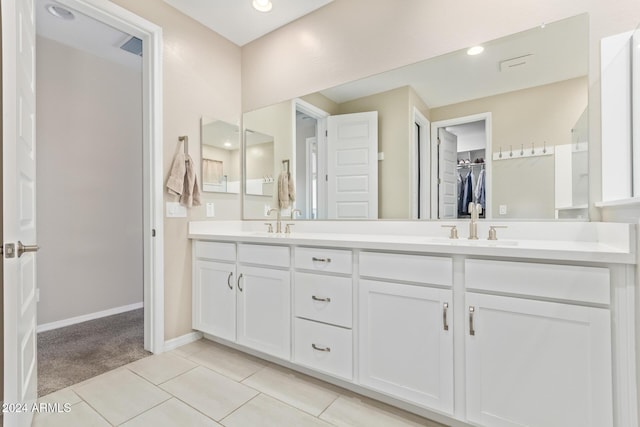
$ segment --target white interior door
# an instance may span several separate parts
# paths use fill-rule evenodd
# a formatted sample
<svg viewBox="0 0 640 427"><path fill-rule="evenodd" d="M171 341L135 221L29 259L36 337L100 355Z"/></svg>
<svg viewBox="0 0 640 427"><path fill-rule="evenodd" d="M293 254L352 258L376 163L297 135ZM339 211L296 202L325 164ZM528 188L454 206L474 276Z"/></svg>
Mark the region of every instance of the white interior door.
<svg viewBox="0 0 640 427"><path fill-rule="evenodd" d="M35 29L33 0L2 0L2 24L3 140L3 228L4 250L3 268L4 292L4 402L30 405L34 403L37 396L36 277L36 258L34 252L21 253L19 243L32 244L36 243L35 192ZM19 413L11 412L3 414L6 426L30 426L33 414L29 411ZM27 247L30 251L38 247Z"/></svg>
<svg viewBox="0 0 640 427"><path fill-rule="evenodd" d="M443 128L438 128L438 194L439 218L457 218L457 136L447 131Z"/></svg>
<svg viewBox="0 0 640 427"><path fill-rule="evenodd" d="M328 155L327 178L327 191L328 219L370 219L378 217L378 111L367 112L332 116L328 117L328 128L327 149Z"/></svg>

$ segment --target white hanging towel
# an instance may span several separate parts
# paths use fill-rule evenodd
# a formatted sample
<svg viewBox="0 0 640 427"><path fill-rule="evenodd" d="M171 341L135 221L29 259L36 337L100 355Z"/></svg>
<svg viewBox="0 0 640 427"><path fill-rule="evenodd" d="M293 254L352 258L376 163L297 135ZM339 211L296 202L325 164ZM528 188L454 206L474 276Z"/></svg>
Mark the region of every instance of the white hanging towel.
<svg viewBox="0 0 640 427"><path fill-rule="evenodd" d="M295 201L295 192L294 183L290 173L286 172L281 172L278 178L278 204L281 209L286 209L291 206L291 202Z"/></svg>
<svg viewBox="0 0 640 427"><path fill-rule="evenodd" d="M167 181L167 190L169 194L178 195L180 204L187 207L198 206L201 204L200 199L200 192L197 181L197 176L193 165L193 161L189 155L181 152L175 156L172 166L169 177Z"/></svg>

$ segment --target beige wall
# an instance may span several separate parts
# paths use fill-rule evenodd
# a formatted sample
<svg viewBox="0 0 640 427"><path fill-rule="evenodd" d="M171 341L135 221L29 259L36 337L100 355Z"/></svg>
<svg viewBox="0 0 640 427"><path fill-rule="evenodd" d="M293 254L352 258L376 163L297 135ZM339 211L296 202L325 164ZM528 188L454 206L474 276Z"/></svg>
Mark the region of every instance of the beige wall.
<svg viewBox="0 0 640 427"><path fill-rule="evenodd" d="M43 38L37 37L37 59L37 179L38 183L37 202L38 242L41 248L38 255L38 283L40 294L37 322L41 325L143 301L142 256L142 73Z"/></svg>
<svg viewBox="0 0 640 427"><path fill-rule="evenodd" d="M199 139L200 131L200 118L204 116L239 124L241 106L240 102L241 80L241 49L197 22L180 13L161 0L113 0L111 1L162 27L164 47L163 52L164 152L164 170L166 179L173 158L179 148L178 135L191 135L190 154L199 165L200 155ZM215 202L216 219L240 219L240 194L204 193L202 206L190 209L188 218L165 218L164 232L165 316L165 338L169 339L181 336L191 331L191 244L187 237L189 220L205 219L205 202L210 200ZM165 201L176 201L173 197L165 195Z"/></svg>
<svg viewBox="0 0 640 427"><path fill-rule="evenodd" d="M519 151L523 143L527 149L533 141L536 147L542 147L544 140L548 146L571 144L571 130L587 106L588 83L586 78L578 78L556 83L432 109L430 111L432 122L487 112L492 112L492 142L493 152L507 152L510 146ZM555 218L555 172L553 156L519 160L492 161L492 217L497 218L530 218L551 219ZM499 215L498 205L507 205L507 215ZM538 120L542 116L545 120Z"/></svg>

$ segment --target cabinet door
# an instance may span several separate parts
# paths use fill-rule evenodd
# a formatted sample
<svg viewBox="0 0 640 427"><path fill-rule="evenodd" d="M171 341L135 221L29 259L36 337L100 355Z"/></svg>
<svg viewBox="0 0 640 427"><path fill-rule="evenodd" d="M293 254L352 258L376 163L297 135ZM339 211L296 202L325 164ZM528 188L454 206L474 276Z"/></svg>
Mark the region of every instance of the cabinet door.
<svg viewBox="0 0 640 427"><path fill-rule="evenodd" d="M251 348L285 359L290 359L290 332L291 328L290 299L290 272L286 271L273 269L241 266L238 270L238 337L238 342Z"/></svg>
<svg viewBox="0 0 640 427"><path fill-rule="evenodd" d="M495 427L511 426L552 427L601 427L612 426L612 397L610 315L607 309L597 308L498 296L466 293L466 366L467 418L477 424Z"/></svg>
<svg viewBox="0 0 640 427"><path fill-rule="evenodd" d="M193 328L212 335L232 341L236 340L236 301L235 278L235 265L203 260L196 260L194 264L193 297Z"/></svg>
<svg viewBox="0 0 640 427"><path fill-rule="evenodd" d="M399 398L427 407L451 413L453 409L453 350L452 293L448 290L367 280L360 280L359 297L359 379L361 384Z"/></svg>

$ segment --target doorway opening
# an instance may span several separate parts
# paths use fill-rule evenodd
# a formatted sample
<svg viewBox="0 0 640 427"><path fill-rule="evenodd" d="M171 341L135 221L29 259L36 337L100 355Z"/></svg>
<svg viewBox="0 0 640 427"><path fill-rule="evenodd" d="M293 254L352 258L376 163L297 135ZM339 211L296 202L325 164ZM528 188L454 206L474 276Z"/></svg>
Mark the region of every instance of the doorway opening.
<svg viewBox="0 0 640 427"><path fill-rule="evenodd" d="M292 166L291 172L295 177L295 182L297 183L295 208L300 210L299 217L305 219L327 219L327 148L326 144L327 122L328 113L309 103L296 98L294 102L294 127L293 134L295 143L293 149L295 161Z"/></svg>
<svg viewBox="0 0 640 427"><path fill-rule="evenodd" d="M56 11L64 9L73 14L73 22L81 31L70 28L68 22L48 13L47 2L36 0L37 28L36 52L38 157L37 215L39 244L42 248L38 256L38 392L41 396L162 350L164 346L162 282L162 240L155 231L161 229L162 177L157 165L162 165L159 108L161 99L158 86L154 87L160 76L158 61L161 35L159 28L114 5L96 6L93 1L68 0L64 6L56 6Z"/></svg>
<svg viewBox="0 0 640 427"><path fill-rule="evenodd" d="M432 214L434 218L445 219L467 218L471 217L469 203L481 206L479 218L491 218L491 113L484 113L475 115L457 118L433 123L432 128L432 138L437 142L432 147Z"/></svg>

